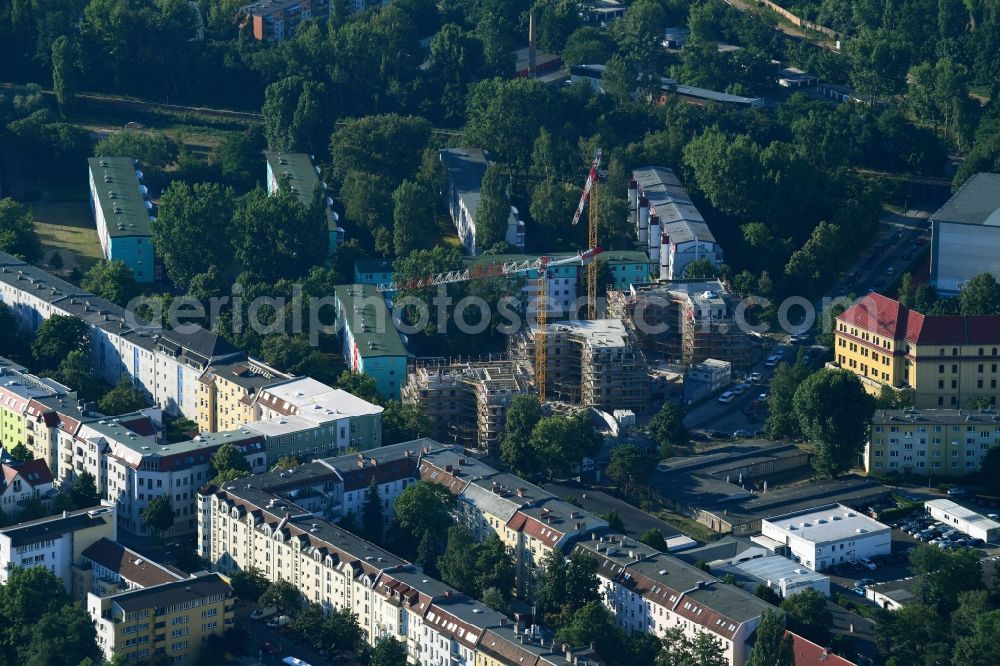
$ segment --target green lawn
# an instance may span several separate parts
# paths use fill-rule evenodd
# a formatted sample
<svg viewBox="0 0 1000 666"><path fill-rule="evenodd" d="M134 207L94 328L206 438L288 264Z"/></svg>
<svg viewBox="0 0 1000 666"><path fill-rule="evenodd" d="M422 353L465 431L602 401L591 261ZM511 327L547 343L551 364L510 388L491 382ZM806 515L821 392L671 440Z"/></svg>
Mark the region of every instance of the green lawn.
<svg viewBox="0 0 1000 666"><path fill-rule="evenodd" d="M64 274L77 267L83 273L102 258L102 251L88 203L84 201L59 202L39 201L30 204L36 220L36 228L45 252L46 263L51 260L52 250L58 251L62 257Z"/></svg>

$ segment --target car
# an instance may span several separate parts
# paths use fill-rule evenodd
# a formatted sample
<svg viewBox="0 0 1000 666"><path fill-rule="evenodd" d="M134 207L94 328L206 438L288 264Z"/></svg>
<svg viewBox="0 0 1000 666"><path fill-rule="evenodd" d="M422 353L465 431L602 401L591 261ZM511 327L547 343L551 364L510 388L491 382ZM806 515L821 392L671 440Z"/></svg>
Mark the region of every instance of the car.
<svg viewBox="0 0 1000 666"><path fill-rule="evenodd" d="M271 655L273 656L279 652L279 648L273 644L269 642L263 642L260 647L260 651L265 654Z"/></svg>
<svg viewBox="0 0 1000 666"><path fill-rule="evenodd" d="M266 623L266 626L273 628L278 628L286 626L291 623L291 618L287 615L280 615L273 618Z"/></svg>
<svg viewBox="0 0 1000 666"><path fill-rule="evenodd" d="M265 607L261 608L257 608L249 614L249 618L252 620L257 621L274 616L277 612L276 608L272 607Z"/></svg>
<svg viewBox="0 0 1000 666"><path fill-rule="evenodd" d="M854 585L856 587L862 587L873 584L875 581L871 578L863 578L856 581Z"/></svg>
<svg viewBox="0 0 1000 666"><path fill-rule="evenodd" d="M771 368L775 367L780 359L774 355L768 357L765 363L765 367Z"/></svg>
<svg viewBox="0 0 1000 666"><path fill-rule="evenodd" d="M708 441L712 438L708 434L702 431L695 430L690 432L690 439L694 441Z"/></svg>
<svg viewBox="0 0 1000 666"><path fill-rule="evenodd" d="M860 558L858 561L859 564L870 570L874 570L878 567L873 561L867 558Z"/></svg>
<svg viewBox="0 0 1000 666"><path fill-rule="evenodd" d="M790 336L788 340L790 344L798 344L798 343L802 342L802 337L794 334Z"/></svg>
<svg viewBox="0 0 1000 666"><path fill-rule="evenodd" d="M729 435L724 432L716 430L708 430L706 433L714 439L728 439Z"/></svg>
<svg viewBox="0 0 1000 666"><path fill-rule="evenodd" d="M1000 515L999 515L995 513L988 513L987 515L986 513L988 519L995 520L1000 520Z"/></svg>
<svg viewBox="0 0 1000 666"><path fill-rule="evenodd" d="M747 430L743 429L739 429L733 432L733 436L736 438L749 438L754 434Z"/></svg>
<svg viewBox="0 0 1000 666"><path fill-rule="evenodd" d="M965 488L958 487L954 487L947 490L946 494L951 497L959 497L963 496L967 494L967 492Z"/></svg>
<svg viewBox="0 0 1000 666"><path fill-rule="evenodd" d="M862 597L866 595L866 590L862 587L852 587L852 592Z"/></svg>
<svg viewBox="0 0 1000 666"><path fill-rule="evenodd" d="M984 539L979 538L976 538L969 540L968 545L972 547L980 547L985 545Z"/></svg>
<svg viewBox="0 0 1000 666"><path fill-rule="evenodd" d="M766 392L763 393L760 393L757 398L759 402L760 401L763 402L763 401L767 401L770 395Z"/></svg>
<svg viewBox="0 0 1000 666"><path fill-rule="evenodd" d="M885 273L888 275L893 275L894 273L894 268L893 266L889 266L888 268L887 266Z"/></svg>
<svg viewBox="0 0 1000 666"><path fill-rule="evenodd" d="M718 402L724 404L732 402L735 396L734 391L726 391L718 397Z"/></svg>
<svg viewBox="0 0 1000 666"><path fill-rule="evenodd" d="M928 238L925 236L921 236L917 238L915 242L922 245L928 242Z"/></svg>
<svg viewBox="0 0 1000 666"><path fill-rule="evenodd" d="M759 372L752 372L749 376L750 381L755 383L759 383L762 379L762 374Z"/></svg>
<svg viewBox="0 0 1000 666"><path fill-rule="evenodd" d="M737 384L732 387L731 392L738 395L744 393L746 389L745 385L741 384Z"/></svg>

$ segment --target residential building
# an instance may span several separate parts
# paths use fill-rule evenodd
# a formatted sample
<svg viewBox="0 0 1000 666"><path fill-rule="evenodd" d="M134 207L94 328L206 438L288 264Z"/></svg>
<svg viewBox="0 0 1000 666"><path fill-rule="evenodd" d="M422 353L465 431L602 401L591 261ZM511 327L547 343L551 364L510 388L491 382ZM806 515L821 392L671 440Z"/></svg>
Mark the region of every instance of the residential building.
<svg viewBox="0 0 1000 666"><path fill-rule="evenodd" d="M375 285L388 283L394 281L394 263L392 259L370 258L360 258L355 261L354 268L354 282L360 284L366 284Z"/></svg>
<svg viewBox="0 0 1000 666"><path fill-rule="evenodd" d="M891 528L854 509L835 503L776 516L763 520L761 526L762 535L786 545L797 562L815 571L821 571L838 564L891 553Z"/></svg>
<svg viewBox="0 0 1000 666"><path fill-rule="evenodd" d="M732 366L730 362L709 358L693 366L688 372L684 382L696 382L706 385L709 394L721 390L732 383Z"/></svg>
<svg viewBox="0 0 1000 666"><path fill-rule="evenodd" d="M545 340L548 347L547 394L560 401L592 407L611 413L619 409L630 409L638 413L648 409L649 385L648 368L644 354L636 343L635 338L620 319L598 319L594 320L570 320L547 324ZM510 352L512 359L534 367L537 326L533 324L511 337Z"/></svg>
<svg viewBox="0 0 1000 666"><path fill-rule="evenodd" d="M567 660L579 666L590 666L598 663L595 659L580 654L581 651L570 651L569 655L551 639L547 640L536 632L524 630L516 622L511 625L494 627L486 630L477 648L475 666L508 666L514 664L526 666L565 666Z"/></svg>
<svg viewBox="0 0 1000 666"><path fill-rule="evenodd" d="M138 283L151 283L158 279L150 228L152 204L146 199L146 187L140 184L141 174L134 159L127 157L102 157L88 158L90 201L104 257L109 261L121 261L130 269Z"/></svg>
<svg viewBox="0 0 1000 666"><path fill-rule="evenodd" d="M9 518L21 512L31 500L43 501L49 499L55 492L53 485L53 477L44 459L38 459L19 463L0 463L0 511Z"/></svg>
<svg viewBox="0 0 1000 666"><path fill-rule="evenodd" d="M55 462L51 460L51 443L43 423L39 424L37 418L41 412L39 400L54 397L76 403L76 392L50 378L41 378L31 374L24 368L3 359L0 363L0 446L8 450L12 449L18 445L24 445L38 457L44 459L50 466Z"/></svg>
<svg viewBox="0 0 1000 666"><path fill-rule="evenodd" d="M527 368L522 364L512 361L494 361L447 363L443 358L419 362L409 376L402 393L403 403L421 405L433 424L435 439L494 454L499 453L499 443L506 421L506 410L511 400L517 395L531 393L532 382Z"/></svg>
<svg viewBox="0 0 1000 666"><path fill-rule="evenodd" d="M97 643L108 662L120 656L126 662L140 662L158 655L172 663L193 662L210 636L220 637L234 625L236 601L231 586L217 573L204 573L193 577L143 588L126 591L106 597L88 593L87 607L97 630Z"/></svg>
<svg viewBox="0 0 1000 666"><path fill-rule="evenodd" d="M313 165L312 158L304 153L285 153L265 151L267 167L267 187L269 195L274 195L283 186L287 186L307 210L311 209L318 201L323 213L327 230L327 253L332 255L345 238L345 230L339 226L339 216L332 209L332 201L326 194L327 186L320 178L320 169ZM310 0L292 0L296 4L308 4ZM330 0L312 0L312 1L327 4Z"/></svg>
<svg viewBox="0 0 1000 666"><path fill-rule="evenodd" d="M327 20L332 6L331 0L259 0L240 8L245 21L250 24L253 36L257 41L280 42L290 39L300 24L311 19ZM378 2L367 2L363 0L352 0L346 4L348 9L360 10L367 6L378 4Z"/></svg>
<svg viewBox="0 0 1000 666"><path fill-rule="evenodd" d="M750 336L737 324L736 315L739 303L720 280L673 280L663 283L634 285L624 290L610 290L608 296L609 316L623 319L634 333L645 354L651 358L663 359L690 367L710 358L731 363L735 367L745 369L752 363L752 345Z"/></svg>
<svg viewBox="0 0 1000 666"><path fill-rule="evenodd" d="M596 0L596 2L587 5L582 11L582 16L586 22L595 24L601 28L606 28L615 20L624 16L625 8L619 0Z"/></svg>
<svg viewBox="0 0 1000 666"><path fill-rule="evenodd" d="M184 579L184 575L148 559L142 555L108 538L102 538L89 546L83 551L79 560L71 566L73 595L78 601L85 602L89 594L101 597L113 596L126 591L150 587Z"/></svg>
<svg viewBox="0 0 1000 666"><path fill-rule="evenodd" d="M39 566L47 568L62 581L69 592L72 587L72 565L81 558L83 551L101 539L116 540L115 506L101 505L72 512L65 511L60 514L0 528L0 584L6 584L11 571L19 567L29 568Z"/></svg>
<svg viewBox="0 0 1000 666"><path fill-rule="evenodd" d="M952 196L947 202L930 217L931 233L931 252L930 275L931 283L941 295L950 296L957 294L964 283L981 273L989 273L1000 281L1000 189L1000 173L978 173L971 176Z"/></svg>
<svg viewBox="0 0 1000 666"><path fill-rule="evenodd" d="M398 399L407 374L408 355L403 338L397 330L383 297L373 285L338 285L335 290L335 303L337 320L341 338L342 353L351 371L374 377L379 394L390 399Z"/></svg>
<svg viewBox="0 0 1000 666"><path fill-rule="evenodd" d="M198 379L197 420L199 430L203 432L215 432L235 429L245 423L255 420L253 405L259 391L266 386L291 379L291 375L283 373L256 360L248 358L210 365Z"/></svg>
<svg viewBox="0 0 1000 666"><path fill-rule="evenodd" d="M698 260L705 259L718 269L723 262L723 251L684 187L671 169L664 167L651 166L634 169L628 188L628 196L630 216L636 229L639 247L647 251L651 261L659 266L660 280L676 280L684 277L687 265Z"/></svg>
<svg viewBox="0 0 1000 666"><path fill-rule="evenodd" d="M834 359L838 366L855 374L870 393L877 394L886 386L894 389L909 388L913 390L916 408L965 407L972 401L986 400L995 405L1000 378L1000 315L923 315L889 298L872 291L836 318Z"/></svg>
<svg viewBox="0 0 1000 666"><path fill-rule="evenodd" d="M966 475L976 471L990 448L1000 441L1000 416L992 411L941 409L908 410L877 410L872 416L869 438L864 451L864 466L867 474L881 474L892 473L925 475L937 477Z"/></svg>
<svg viewBox="0 0 1000 666"><path fill-rule="evenodd" d="M707 631L721 646L728 665L741 666L745 663L750 650L748 643L754 634L762 612L770 605L738 587L726 584L700 569L657 551L631 538L616 534L597 532L576 541L574 550L594 557L598 563L599 595L622 629L629 633L648 632L662 638L668 629L679 628L689 639Z"/></svg>
<svg viewBox="0 0 1000 666"><path fill-rule="evenodd" d="M168 413L196 419L198 414L198 378L212 364L247 359L245 352L235 348L220 336L193 324L185 324L182 330L167 329L151 324L107 300L89 293L11 255L0 252L0 300L11 308L21 331L29 333L36 331L44 320L55 314L77 318L88 324L90 335L89 364L94 376L113 386L125 374L156 404Z"/></svg>
<svg viewBox="0 0 1000 666"><path fill-rule="evenodd" d="M481 195L480 191L482 180L489 164L486 154L481 149L448 148L438 152L446 174L446 203L460 240L467 254L472 255L479 254L490 248L477 246L476 237L476 218L480 203ZM504 240L515 248L523 249L525 245L525 229L524 222L520 220L518 210L511 205Z"/></svg>
<svg viewBox="0 0 1000 666"><path fill-rule="evenodd" d="M988 543L1000 543L1000 525L997 521L977 513L948 499L938 499L925 502L925 509L933 518L965 534L974 539L980 539Z"/></svg>
<svg viewBox="0 0 1000 666"><path fill-rule="evenodd" d="M857 664L839 655L833 653L827 648L812 642L792 632L786 631L786 635L791 636L794 662L795 666L857 666Z"/></svg>

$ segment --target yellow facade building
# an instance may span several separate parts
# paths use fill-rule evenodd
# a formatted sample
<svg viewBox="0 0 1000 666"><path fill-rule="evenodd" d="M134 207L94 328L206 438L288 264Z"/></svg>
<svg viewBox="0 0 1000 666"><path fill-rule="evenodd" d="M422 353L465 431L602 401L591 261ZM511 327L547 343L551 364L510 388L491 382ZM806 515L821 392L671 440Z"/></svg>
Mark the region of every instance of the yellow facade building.
<svg viewBox="0 0 1000 666"><path fill-rule="evenodd" d="M197 392L197 423L201 432L214 432L234 430L244 424L255 421L254 412L254 400L258 392L265 386L290 379L291 376L252 360L242 360L224 364L213 364L199 378Z"/></svg>
<svg viewBox="0 0 1000 666"><path fill-rule="evenodd" d="M944 409L920 410L879 410L872 416L870 435L864 454L864 466L867 473L880 475L890 473L938 477L943 476L961 476L977 471L988 450L1000 441L1000 415L991 411Z"/></svg>
<svg viewBox="0 0 1000 666"><path fill-rule="evenodd" d="M868 391L877 395L885 385L897 389L913 389L917 408L963 408L981 400L995 406L1000 384L1000 315L923 315L904 306L897 301L873 292L861 299L836 318L834 355L836 364L858 376Z"/></svg>

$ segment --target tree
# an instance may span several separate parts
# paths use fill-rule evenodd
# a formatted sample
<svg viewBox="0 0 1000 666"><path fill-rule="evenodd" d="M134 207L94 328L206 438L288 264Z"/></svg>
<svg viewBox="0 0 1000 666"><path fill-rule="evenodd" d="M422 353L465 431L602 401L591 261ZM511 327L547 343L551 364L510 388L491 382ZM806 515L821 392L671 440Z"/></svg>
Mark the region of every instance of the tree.
<svg viewBox="0 0 1000 666"><path fill-rule="evenodd" d="M121 261L98 261L84 275L81 286L85 289L120 306L124 306L132 299L139 294L139 287L131 270Z"/></svg>
<svg viewBox="0 0 1000 666"><path fill-rule="evenodd" d="M683 150L683 163L692 172L698 188L718 211L741 218L760 219L764 217L765 207L762 196L760 147L748 135L729 136L714 126L691 140Z"/></svg>
<svg viewBox="0 0 1000 666"><path fill-rule="evenodd" d="M298 457L289 455L285 455L280 457L274 464L271 471L278 470L285 470L292 469L302 464Z"/></svg>
<svg viewBox="0 0 1000 666"><path fill-rule="evenodd" d="M1000 285L990 273L981 273L968 280L960 287L959 299L962 315L987 315L1000 313Z"/></svg>
<svg viewBox="0 0 1000 666"><path fill-rule="evenodd" d="M94 475L89 472L84 471L74 479L70 493L73 502L76 509L81 509L94 506L99 503L99 494Z"/></svg>
<svg viewBox="0 0 1000 666"><path fill-rule="evenodd" d="M666 630L662 639L663 649L656 659L656 666L722 666L728 663L723 647L719 642L710 632L698 632L695 638L691 639L686 636L682 627L673 627Z"/></svg>
<svg viewBox="0 0 1000 666"><path fill-rule="evenodd" d="M407 486L396 499L394 504L397 523L412 535L422 535L428 531L433 535L445 533L447 529L452 523L450 512L455 504L455 497L443 486L429 481L420 481Z"/></svg>
<svg viewBox="0 0 1000 666"><path fill-rule="evenodd" d="M829 629L832 624L832 615L827 605L828 601L825 595L813 589L807 589L781 601L780 607L786 614L788 625L790 630L814 642L825 645L829 639Z"/></svg>
<svg viewBox="0 0 1000 666"><path fill-rule="evenodd" d="M612 614L600 601L591 601L579 609L559 631L556 638L571 645L586 645L592 643L600 655L614 655L619 654L623 651L624 633L618 627Z"/></svg>
<svg viewBox="0 0 1000 666"><path fill-rule="evenodd" d="M517 78L510 80L495 78L482 81L472 86L466 107L467 122L464 135L468 144L480 146L501 162L523 172L529 168L533 144L542 126L550 122L554 104L553 94L550 88L537 79Z"/></svg>
<svg viewBox="0 0 1000 666"><path fill-rule="evenodd" d="M601 442L587 421L588 415L585 411L574 417L559 416L544 417L536 425L529 440L530 447L536 452L542 469L547 471L550 479L568 474L582 462L583 458L596 452Z"/></svg>
<svg viewBox="0 0 1000 666"><path fill-rule="evenodd" d="M870 28L863 28L856 36L846 42L845 52L850 66L850 81L860 93L868 97L872 106L878 96L893 94L900 91L904 83L908 65L908 56L903 47L896 41L888 30L874 30Z"/></svg>
<svg viewBox="0 0 1000 666"><path fill-rule="evenodd" d="M373 175L386 181L388 189L382 190L381 195L396 189L408 174L416 173L421 164L424 150L430 137L431 127L427 120L418 117L384 114L352 119L337 127L330 140L333 174L338 181L343 182L348 173L352 171Z"/></svg>
<svg viewBox="0 0 1000 666"><path fill-rule="evenodd" d="M556 550L552 550L546 555L541 564L541 569L536 587L535 601L540 613L545 617L548 624L559 626L567 624L575 613L586 604L598 599L597 560L591 556L574 552L569 559Z"/></svg>
<svg viewBox="0 0 1000 666"><path fill-rule="evenodd" d="M1000 495L1000 446L993 444L981 461L979 477L987 493L994 496Z"/></svg>
<svg viewBox="0 0 1000 666"><path fill-rule="evenodd" d="M52 315L41 324L36 333L31 349L35 361L39 368L47 370L57 368L62 360L66 358L72 351L79 351L85 353L89 352L89 329L87 323L75 317L59 315Z"/></svg>
<svg viewBox="0 0 1000 666"><path fill-rule="evenodd" d="M513 589L515 582L515 572L514 563L508 555L506 547L497 535L490 533L476 548L476 559L475 563L476 577L476 587L484 596L487 590L497 590L505 600Z"/></svg>
<svg viewBox="0 0 1000 666"><path fill-rule="evenodd" d="M52 44L52 70L53 88L60 111L64 114L74 106L76 91L76 77L73 48L67 35L60 35Z"/></svg>
<svg viewBox="0 0 1000 666"><path fill-rule="evenodd" d="M809 372L808 367L797 359L794 365L790 366L786 363L781 363L775 368L771 381L771 392L768 402L769 415L764 427L769 436L775 438L794 438L799 436L801 432L799 421L793 408L793 399L797 389Z"/></svg>
<svg viewBox="0 0 1000 666"><path fill-rule="evenodd" d="M345 370L338 378L336 383L336 387L364 400L377 404L381 404L381 398L378 394L374 377L358 373L354 373Z"/></svg>
<svg viewBox="0 0 1000 666"><path fill-rule="evenodd" d="M959 638L956 643L951 663L957 666L988 666L995 648L995 637L1000 634L1000 609L984 613L975 618L972 624L972 630L970 634Z"/></svg>
<svg viewBox="0 0 1000 666"><path fill-rule="evenodd" d="M481 592L477 585L476 576L476 545L471 534L463 526L453 525L448 530L445 552L438 558L436 566L443 581L453 586L471 596L478 597Z"/></svg>
<svg viewBox="0 0 1000 666"><path fill-rule="evenodd" d="M815 444L816 450L812 462L818 473L834 477L852 467L865 444L870 418L874 410L874 399L866 393L857 377L848 370L822 370L806 378L796 390L793 399L793 410L798 420L802 433Z"/></svg>
<svg viewBox="0 0 1000 666"><path fill-rule="evenodd" d="M756 632L757 638L747 662L747 666L795 666L791 635L786 635L782 614L766 608L762 613Z"/></svg>
<svg viewBox="0 0 1000 666"><path fill-rule="evenodd" d="M934 607L943 617L947 617L958 605L958 597L961 592L983 589L983 571L976 551L968 548L952 552L943 551L929 545L920 545L909 554L910 569L918 578L917 592L922 602Z"/></svg>
<svg viewBox="0 0 1000 666"><path fill-rule="evenodd" d="M662 458L672 457L675 448L686 445L690 439L690 434L683 423L685 415L683 408L669 401L664 403L660 410L650 420L647 429L649 436L660 445Z"/></svg>
<svg viewBox="0 0 1000 666"><path fill-rule="evenodd" d="M376 543L381 543L384 529L384 511L375 475L373 475L366 493L362 508L362 535L367 539Z"/></svg>
<svg viewBox="0 0 1000 666"><path fill-rule="evenodd" d="M605 64L614 52L614 46L604 33L594 27L586 26L577 29L567 38L562 53L563 62L568 66L584 64Z"/></svg>
<svg viewBox="0 0 1000 666"><path fill-rule="evenodd" d="M250 568L237 571L231 577L231 585L238 599L254 603L263 595L269 584L269 582L262 572L252 566Z"/></svg>
<svg viewBox="0 0 1000 666"><path fill-rule="evenodd" d="M710 259L703 257L691 262L685 266L682 274L682 278L687 279L699 279L704 280L714 278L718 276L718 270Z"/></svg>
<svg viewBox="0 0 1000 666"><path fill-rule="evenodd" d="M601 91L609 95L619 105L624 105L630 101L637 88L637 74L633 63L618 55L613 55L607 62L601 78Z"/></svg>
<svg viewBox="0 0 1000 666"><path fill-rule="evenodd" d="M407 653L405 645L403 643L391 636L386 636L378 639L372 651L370 664L373 666L406 666L407 662Z"/></svg>
<svg viewBox="0 0 1000 666"><path fill-rule="evenodd" d="M876 640L880 653L889 657L890 663L903 664L920 664L949 663L947 626L933 608L918 602L911 602L892 612L884 615L881 621L876 624Z"/></svg>
<svg viewBox="0 0 1000 666"><path fill-rule="evenodd" d="M232 443L226 443L219 447L213 455L211 460L212 466L216 473L216 477L212 482L218 484L218 479L225 477L232 478L237 478L250 475L252 471L251 467L245 456Z"/></svg>
<svg viewBox="0 0 1000 666"><path fill-rule="evenodd" d="M102 655L97 643L97 633L92 619L86 609L66 604L54 612L47 613L31 626L30 637L23 648L19 650L24 664L82 664L86 663L97 664L102 663Z"/></svg>
<svg viewBox="0 0 1000 666"><path fill-rule="evenodd" d="M641 483L647 479L655 466L656 459L647 453L643 447L632 443L624 443L617 446L612 450L610 461L606 469L607 474L618 484L627 495L631 486L637 483Z"/></svg>
<svg viewBox="0 0 1000 666"><path fill-rule="evenodd" d="M772 605L776 606L780 605L782 598L779 592L770 586L765 582L758 584L754 591L754 595L766 602Z"/></svg>
<svg viewBox="0 0 1000 666"><path fill-rule="evenodd" d="M174 523L174 512L168 495L158 495L149 501L147 505L141 512L140 516L145 525L155 532L161 534L171 529Z"/></svg>
<svg viewBox="0 0 1000 666"><path fill-rule="evenodd" d="M175 179L163 193L159 205L156 224L152 226L152 241L157 252L162 258L167 274L176 286L186 290L196 275L205 273L214 267L225 267L231 259L233 251L231 233L235 197L233 191L216 183L197 183L192 186Z"/></svg>
<svg viewBox="0 0 1000 666"><path fill-rule="evenodd" d="M660 530L656 528L650 528L639 537L639 541L653 548L662 552L667 552L668 546Z"/></svg>
<svg viewBox="0 0 1000 666"><path fill-rule="evenodd" d="M491 163L487 168L482 180L480 191L480 203L475 218L475 235L476 251L480 253L496 244L505 240L510 210L506 194L503 175L499 166Z"/></svg>
<svg viewBox="0 0 1000 666"><path fill-rule="evenodd" d="M532 431L542 417L540 403L536 395L518 395L513 397L506 411L504 427L500 443L500 453L502 462L518 473L529 476L537 472L539 468L533 449L528 445Z"/></svg>
<svg viewBox="0 0 1000 666"><path fill-rule="evenodd" d="M98 408L102 413L110 415L118 415L136 411L148 406L148 400L144 392L134 384L132 379L127 375L123 374L119 379L115 387L101 398L98 402Z"/></svg>
<svg viewBox="0 0 1000 666"><path fill-rule="evenodd" d="M305 599L297 586L286 580L280 579L271 583L258 600L260 607L274 607L279 614L288 615L295 615L305 604Z"/></svg>
<svg viewBox="0 0 1000 666"><path fill-rule="evenodd" d="M382 416L383 444L392 444L407 441L430 435L433 429L432 421L426 414L425 405L418 403L404 403L391 399L386 405Z"/></svg>
<svg viewBox="0 0 1000 666"><path fill-rule="evenodd" d="M12 459L16 462L25 462L34 460L34 455L24 444L20 442L10 449L9 453Z"/></svg>
<svg viewBox="0 0 1000 666"><path fill-rule="evenodd" d="M143 168L162 170L177 158L179 151L179 146L177 142L161 132L132 129L126 129L113 132L104 139L96 144L93 152L94 156L125 157L137 159Z"/></svg>
<svg viewBox="0 0 1000 666"><path fill-rule="evenodd" d="M266 89L262 111L265 139L270 150L282 152L319 152L325 143L325 133L332 122L324 110L328 106L326 89L323 84L306 80L298 76L291 76L271 83Z"/></svg>
<svg viewBox="0 0 1000 666"><path fill-rule="evenodd" d="M623 53L631 60L642 65L644 69L652 69L662 59L663 51L661 44L663 37L663 28L667 25L665 12L662 4L653 0L639 0L628 7L623 17L611 24L611 32Z"/></svg>
<svg viewBox="0 0 1000 666"><path fill-rule="evenodd" d="M41 257L41 246L36 232L34 219L30 211L11 198L0 199L0 250L16 256L25 261L32 261Z"/></svg>
<svg viewBox="0 0 1000 666"><path fill-rule="evenodd" d="M266 282L272 282L282 278L295 278L307 273L309 269L322 263L327 256L328 228L325 211L317 201L307 209L287 187L282 186L276 196L269 196L260 188L254 189L239 202L233 215L232 234L235 256L244 270Z"/></svg>
<svg viewBox="0 0 1000 666"><path fill-rule="evenodd" d="M425 247L436 232L434 210L435 195L420 183L409 180L405 180L393 193L393 236L394 252L396 256L404 256L417 247Z"/></svg>

